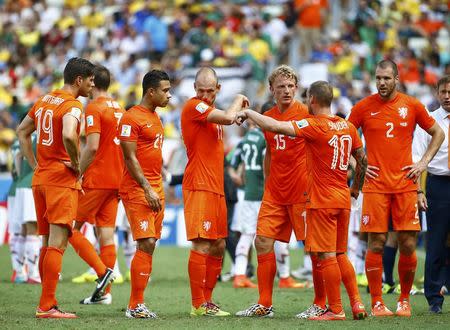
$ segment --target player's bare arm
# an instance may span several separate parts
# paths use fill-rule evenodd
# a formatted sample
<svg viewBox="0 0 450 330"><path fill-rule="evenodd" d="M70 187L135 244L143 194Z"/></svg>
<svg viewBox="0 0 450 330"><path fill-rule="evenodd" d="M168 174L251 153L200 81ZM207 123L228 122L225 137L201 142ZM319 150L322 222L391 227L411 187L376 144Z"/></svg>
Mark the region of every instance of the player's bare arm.
<svg viewBox="0 0 450 330"><path fill-rule="evenodd" d="M136 150L137 142L122 141L120 142L124 158L125 163L129 172L135 181L143 188L145 195L146 200L150 208L154 211L161 211L161 203L159 195L155 192L144 175L142 169L136 156Z"/></svg>
<svg viewBox="0 0 450 330"><path fill-rule="evenodd" d="M80 162L80 171L81 171L80 175L83 175L94 159L100 143L100 133L92 133L87 136L86 141L86 145L82 151L81 153Z"/></svg>
<svg viewBox="0 0 450 330"><path fill-rule="evenodd" d="M255 111L247 109L240 112L237 116L237 118L245 119L248 118L252 120L263 130L291 136L296 136L295 131L291 123L287 121L278 121L274 119L267 116L262 115Z"/></svg>
<svg viewBox="0 0 450 330"><path fill-rule="evenodd" d="M229 175L231 179L236 186L240 187L244 185L244 180L242 170L242 165L241 163L237 169L234 169L232 166L228 166L227 169Z"/></svg>
<svg viewBox="0 0 450 330"><path fill-rule="evenodd" d="M37 162L34 153L33 153L31 136L35 129L35 125L34 121L30 116L26 116L17 129L17 133L20 145L21 152L28 162L33 170L37 167Z"/></svg>
<svg viewBox="0 0 450 330"><path fill-rule="evenodd" d="M78 141L78 134L77 129L78 123L78 119L70 114L66 114L63 118L62 138L65 149L69 156L71 162L64 162L65 165L73 170L78 177L80 174L80 155Z"/></svg>
<svg viewBox="0 0 450 330"><path fill-rule="evenodd" d="M426 169L429 163L433 158L439 149L443 141L444 141L445 135L442 129L437 122L432 127L427 130L427 133L432 137L430 142L424 154L420 160L416 163L403 167L402 170L408 171L405 178L412 179L415 183L420 176Z"/></svg>
<svg viewBox="0 0 450 330"><path fill-rule="evenodd" d="M356 162L355 169L355 173L352 185L350 190L351 196L357 199L364 183L364 181L368 165L367 164L367 157L362 147L353 151L352 155Z"/></svg>
<svg viewBox="0 0 450 330"><path fill-rule="evenodd" d="M428 208L427 199L423 189L422 188L422 182L424 182L425 172L422 172L421 177L418 181L417 179L417 200L418 208L421 210L426 211Z"/></svg>
<svg viewBox="0 0 450 330"><path fill-rule="evenodd" d="M249 101L245 95L238 94L233 101L229 108L224 111L223 110L215 109L211 111L207 118L207 121L210 122L223 125L230 125L234 123L237 112L243 109L249 105Z"/></svg>

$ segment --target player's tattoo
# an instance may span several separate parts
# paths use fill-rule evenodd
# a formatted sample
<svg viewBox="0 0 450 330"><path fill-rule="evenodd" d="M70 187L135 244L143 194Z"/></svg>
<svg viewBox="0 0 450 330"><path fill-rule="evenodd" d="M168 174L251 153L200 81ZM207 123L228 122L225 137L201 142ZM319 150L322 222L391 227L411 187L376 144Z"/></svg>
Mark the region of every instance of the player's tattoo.
<svg viewBox="0 0 450 330"><path fill-rule="evenodd" d="M362 147L354 151L353 156L354 157L356 161L356 165L354 178L352 186L359 191L361 190L363 185L368 164L366 155L363 148Z"/></svg>

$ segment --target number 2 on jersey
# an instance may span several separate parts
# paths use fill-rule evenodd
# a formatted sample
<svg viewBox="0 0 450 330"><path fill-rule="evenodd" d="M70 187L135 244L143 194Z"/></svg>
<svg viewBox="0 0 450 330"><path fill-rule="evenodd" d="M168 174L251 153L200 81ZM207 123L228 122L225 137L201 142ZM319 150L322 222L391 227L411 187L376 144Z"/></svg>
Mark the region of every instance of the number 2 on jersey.
<svg viewBox="0 0 450 330"><path fill-rule="evenodd" d="M349 163L350 155L352 144L352 140L350 135L344 135L340 136L334 135L328 142L329 145L334 148L333 152L333 156L331 165L331 169L336 169L337 164L339 160L339 169L345 171L343 170L347 170Z"/></svg>
<svg viewBox="0 0 450 330"><path fill-rule="evenodd" d="M37 143L42 145L49 146L53 143L53 122L52 124L53 111L49 109L44 112L44 108L42 107L35 112L35 116L37 117ZM40 134L46 134L46 137L44 137ZM42 133L41 131L42 128Z"/></svg>

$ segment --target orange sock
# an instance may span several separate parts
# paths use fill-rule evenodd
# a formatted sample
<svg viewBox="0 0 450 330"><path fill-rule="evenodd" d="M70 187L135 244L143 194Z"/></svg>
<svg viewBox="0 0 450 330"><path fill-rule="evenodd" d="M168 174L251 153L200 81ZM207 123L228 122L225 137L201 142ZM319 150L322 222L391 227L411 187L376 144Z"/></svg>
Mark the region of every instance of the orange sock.
<svg viewBox="0 0 450 330"><path fill-rule="evenodd" d="M409 296L414 280L415 272L417 265L417 257L415 251L410 255L405 255L400 253L399 261L398 266L399 279L401 288L401 293L398 301L409 300Z"/></svg>
<svg viewBox="0 0 450 330"><path fill-rule="evenodd" d="M56 294L56 290L59 279L59 275L61 271L62 265L62 258L65 251L54 247L47 247L44 259L42 265L43 276L41 280L42 282L42 291L39 304L39 308L44 311L46 311L57 305Z"/></svg>
<svg viewBox="0 0 450 330"><path fill-rule="evenodd" d="M321 307L321 308L325 309L326 305L326 293L323 281L322 268L318 264L319 258L315 255L311 255L312 266L312 270L314 289L314 304Z"/></svg>
<svg viewBox="0 0 450 330"><path fill-rule="evenodd" d="M104 275L106 271L106 267L101 260L92 244L77 230L73 230L72 235L69 239L70 244L72 245L76 253L90 266L94 269L98 277L100 277Z"/></svg>
<svg viewBox="0 0 450 330"><path fill-rule="evenodd" d="M274 252L258 255L258 259L257 274L258 282L259 298L258 303L266 307L272 306L273 285L276 272L276 258Z"/></svg>
<svg viewBox="0 0 450 330"><path fill-rule="evenodd" d="M116 245L112 244L110 245L104 246L100 248L100 258L106 267L113 269L116 261L116 251L115 246ZM105 293L110 293L111 289L111 285L108 285L108 286L105 291Z"/></svg>
<svg viewBox="0 0 450 330"><path fill-rule="evenodd" d="M191 292L192 304L196 309L201 305L206 302L204 295L204 289L206 278L206 264L208 255L202 253L197 251L191 250L189 259L188 264L188 269L190 284Z"/></svg>
<svg viewBox="0 0 450 330"><path fill-rule="evenodd" d="M384 304L382 297L382 276L383 272L382 255L381 253L374 253L368 249L366 256L365 269L372 301L372 308L378 301Z"/></svg>
<svg viewBox="0 0 450 330"><path fill-rule="evenodd" d="M212 293L222 269L222 265L223 257L217 257L208 255L206 259L206 271L205 284L203 292L204 292L204 297L206 301L212 301Z"/></svg>
<svg viewBox="0 0 450 330"><path fill-rule="evenodd" d="M342 281L343 282L350 300L351 307L357 302L362 302L360 297L356 279L356 275L353 266L345 253L339 255L337 255L337 259L341 275Z"/></svg>
<svg viewBox="0 0 450 330"><path fill-rule="evenodd" d="M44 276L43 267L43 262L46 254L47 248L48 247L42 247L40 251L39 259L38 263L39 275L40 273L41 283L43 280L43 274Z"/></svg>
<svg viewBox="0 0 450 330"><path fill-rule="evenodd" d="M319 264L322 269L322 272L324 281L324 285L326 292L328 300L329 305L329 309L334 313L339 313L343 310L341 298L340 294L340 290L341 276L339 266L336 257L331 257L324 260L319 260Z"/></svg>
<svg viewBox="0 0 450 330"><path fill-rule="evenodd" d="M144 292L147 286L149 277L151 273L152 269L152 255L148 254L141 250L137 249L135 254L132 260L130 269L131 277L131 292L129 304L129 308L133 309L139 304L144 302Z"/></svg>

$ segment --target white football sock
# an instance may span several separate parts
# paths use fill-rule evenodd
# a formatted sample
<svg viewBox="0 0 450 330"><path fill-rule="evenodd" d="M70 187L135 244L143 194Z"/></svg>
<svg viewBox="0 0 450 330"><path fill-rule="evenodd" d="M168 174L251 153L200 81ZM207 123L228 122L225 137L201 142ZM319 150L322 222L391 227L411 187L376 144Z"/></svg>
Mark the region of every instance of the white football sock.
<svg viewBox="0 0 450 330"><path fill-rule="evenodd" d="M312 265L311 256L308 254L304 254L303 261L303 268L306 270L308 270L312 272Z"/></svg>
<svg viewBox="0 0 450 330"><path fill-rule="evenodd" d="M235 275L245 275L248 263L248 257L249 251L254 239L255 235L253 234L250 235L246 234L242 234L236 247L235 266Z"/></svg>
<svg viewBox="0 0 450 330"><path fill-rule="evenodd" d="M39 256L41 245L41 241L38 235L27 235L25 241L25 262L27 266L28 270L28 278L39 279L40 277L38 264L39 260Z"/></svg>
<svg viewBox="0 0 450 330"><path fill-rule="evenodd" d="M290 276L290 260L288 244L283 242L275 241L274 248L278 273L280 278L286 278Z"/></svg>
<svg viewBox="0 0 450 330"><path fill-rule="evenodd" d="M15 253L14 255L16 260L15 260L14 264L16 268L15 269L16 273L21 275L25 275L24 269L24 265L25 245L25 237L21 235L19 235L15 243L15 245L14 249Z"/></svg>
<svg viewBox="0 0 450 330"><path fill-rule="evenodd" d="M359 241L359 237L358 233L353 232L349 232L348 237L347 255L350 261L355 269L358 261L358 256L357 252Z"/></svg>
<svg viewBox="0 0 450 330"><path fill-rule="evenodd" d="M362 240L358 240L357 250L357 261L355 267L356 274L364 274L365 272L365 260L367 249L367 242Z"/></svg>

